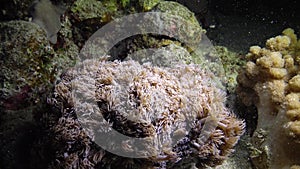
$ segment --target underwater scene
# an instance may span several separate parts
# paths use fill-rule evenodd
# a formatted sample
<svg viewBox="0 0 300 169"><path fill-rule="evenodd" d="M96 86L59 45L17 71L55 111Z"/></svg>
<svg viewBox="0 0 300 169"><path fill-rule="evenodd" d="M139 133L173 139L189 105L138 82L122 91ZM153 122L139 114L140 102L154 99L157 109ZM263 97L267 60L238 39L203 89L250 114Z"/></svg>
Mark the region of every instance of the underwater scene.
<svg viewBox="0 0 300 169"><path fill-rule="evenodd" d="M279 1L268 0L92 0L1 0L0 25L0 169L300 169L300 1L294 0Z"/></svg>

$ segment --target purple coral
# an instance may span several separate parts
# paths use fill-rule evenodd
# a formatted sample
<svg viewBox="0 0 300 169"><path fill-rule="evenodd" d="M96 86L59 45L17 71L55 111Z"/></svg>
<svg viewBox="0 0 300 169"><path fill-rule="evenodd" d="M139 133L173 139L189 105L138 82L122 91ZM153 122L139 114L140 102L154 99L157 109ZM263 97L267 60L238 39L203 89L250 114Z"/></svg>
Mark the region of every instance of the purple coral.
<svg viewBox="0 0 300 169"><path fill-rule="evenodd" d="M224 92L215 87L211 80L211 74L207 73L200 69L198 65L192 65L179 64L171 68L167 67L161 68L147 64L141 65L135 61L115 62L102 62L98 63L86 61L81 69L71 69L62 77L62 81L56 86L57 95L54 99L58 107L60 107L62 116L53 128L58 149L56 162L52 163L53 167L82 168L114 168L121 166L128 168L179 168L215 166L221 163L233 151L233 147L244 132L244 123L236 118L224 105L225 97ZM115 137L114 130L124 135L129 136L127 140L118 141ZM113 154L106 150L111 150L128 156L124 157ZM72 97L74 92L82 94L82 98ZM94 143L106 143L105 150ZM144 139L140 145L136 138ZM129 158L132 154L141 158Z"/></svg>

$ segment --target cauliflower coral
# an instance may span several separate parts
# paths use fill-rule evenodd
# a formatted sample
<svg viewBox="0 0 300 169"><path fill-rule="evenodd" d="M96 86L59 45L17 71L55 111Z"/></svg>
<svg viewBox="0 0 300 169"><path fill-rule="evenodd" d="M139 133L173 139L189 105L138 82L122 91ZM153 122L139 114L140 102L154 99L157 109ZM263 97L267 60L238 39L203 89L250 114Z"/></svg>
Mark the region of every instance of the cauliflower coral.
<svg viewBox="0 0 300 169"><path fill-rule="evenodd" d="M253 145L256 152L252 159L258 168L277 168L290 167L295 164L299 165L300 157L299 151L300 147L300 85L299 66L300 42L292 29L287 29L283 31L283 35L268 39L264 48L257 46L252 46L246 56L248 61L245 67L238 76L238 81L239 85L237 91L240 99L247 105L255 105L258 110L258 125L253 137Z"/></svg>

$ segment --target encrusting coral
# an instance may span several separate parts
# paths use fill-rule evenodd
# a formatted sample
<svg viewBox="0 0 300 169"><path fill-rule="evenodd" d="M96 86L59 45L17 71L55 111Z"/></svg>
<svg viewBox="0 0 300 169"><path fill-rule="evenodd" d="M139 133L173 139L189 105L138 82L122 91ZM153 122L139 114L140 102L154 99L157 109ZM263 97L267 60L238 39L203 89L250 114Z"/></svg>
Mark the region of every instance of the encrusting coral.
<svg viewBox="0 0 300 169"><path fill-rule="evenodd" d="M59 111L57 115L61 117L54 123L52 130L55 135L54 144L57 149L56 161L51 164L52 168L62 167L67 168L117 168L121 166L125 168L189 168L193 166L199 168L218 165L233 151L233 147L244 132L244 123L236 118L224 105L225 93L214 86L210 79L212 75L202 70L196 65L177 64L171 67L159 67L148 64L141 64L132 60L121 62L117 61L113 62L107 61L98 62L92 61L84 61L79 67L70 69L63 75L60 83L56 85L56 95L51 101ZM104 143L114 152L137 155L141 158L124 157L113 154L94 144L99 142ZM130 138L118 143L113 130ZM143 144L138 144L134 138L145 138Z"/></svg>
<svg viewBox="0 0 300 169"><path fill-rule="evenodd" d="M239 86L237 90L240 99L247 105L255 105L258 110L258 125L253 137L253 160L258 168L277 168L290 167L295 164L299 165L300 157L299 151L300 149L300 101L300 85L299 66L300 42L292 29L283 30L283 35L268 39L266 43L266 47L262 48L258 46L252 46L246 56L248 61L243 71L239 74L238 79Z"/></svg>

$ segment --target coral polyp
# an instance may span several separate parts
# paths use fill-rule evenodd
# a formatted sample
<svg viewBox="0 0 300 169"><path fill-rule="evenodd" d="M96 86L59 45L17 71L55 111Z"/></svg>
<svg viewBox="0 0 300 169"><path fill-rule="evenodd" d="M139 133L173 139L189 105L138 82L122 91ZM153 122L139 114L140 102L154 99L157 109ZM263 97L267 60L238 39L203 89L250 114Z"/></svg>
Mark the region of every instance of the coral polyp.
<svg viewBox="0 0 300 169"><path fill-rule="evenodd" d="M186 168L194 166L199 167L215 166L222 163L227 156L233 152L233 148L244 131L244 122L238 119L225 106L225 93L216 87L210 79L212 74L205 72L197 65L178 64L171 67L157 67L150 64L142 64L132 61L114 62L102 61L104 62L86 61L78 68L71 69L63 75L61 82L56 87L55 105L60 109L61 116L52 129L56 136L57 158L53 166L79 168L101 166L101 168L124 166L128 168ZM116 133L123 135L125 139L118 140Z"/></svg>

